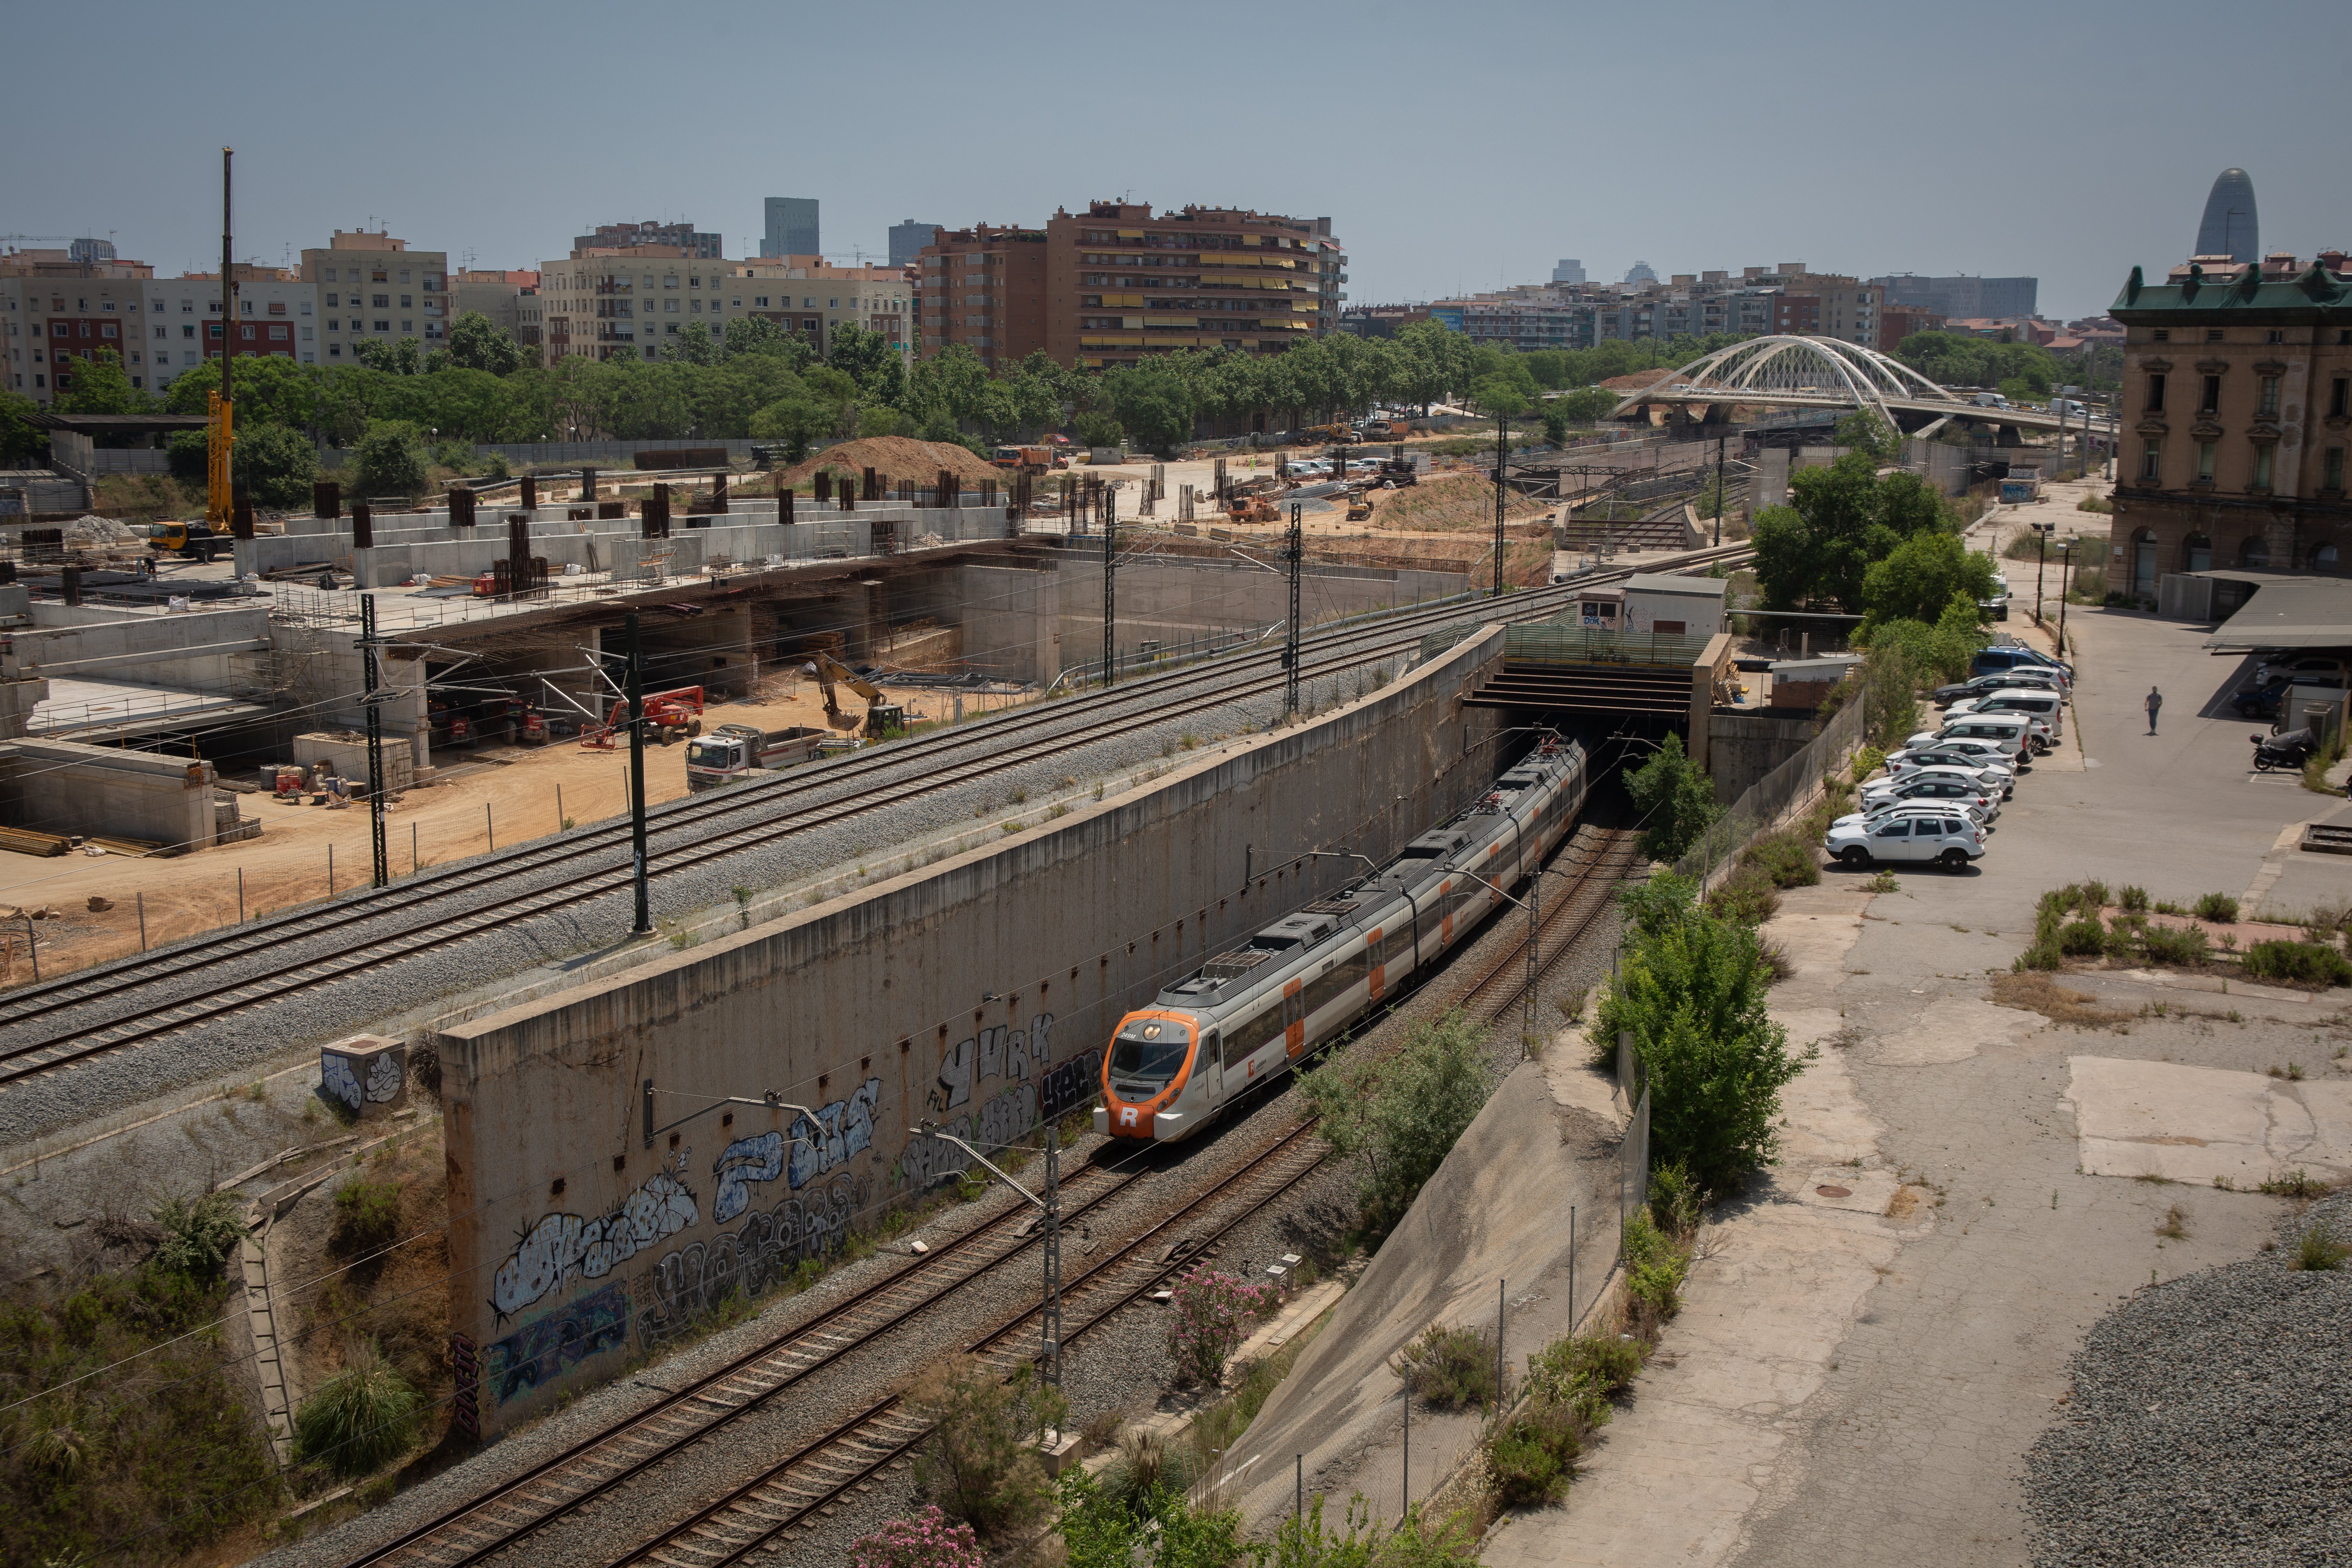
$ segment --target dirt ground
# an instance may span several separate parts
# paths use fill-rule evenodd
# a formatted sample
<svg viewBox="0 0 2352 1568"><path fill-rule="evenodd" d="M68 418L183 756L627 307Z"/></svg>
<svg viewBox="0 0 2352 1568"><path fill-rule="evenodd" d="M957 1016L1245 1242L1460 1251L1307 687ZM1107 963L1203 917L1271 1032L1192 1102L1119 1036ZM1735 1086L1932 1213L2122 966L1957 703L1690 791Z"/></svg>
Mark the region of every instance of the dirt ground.
<svg viewBox="0 0 2352 1568"><path fill-rule="evenodd" d="M0 852L0 910L52 909L57 917L38 921L43 977L141 951L141 898L149 946L232 924L239 918L240 889L247 918L364 885L370 874L369 817L362 803L344 809L284 804L264 794L238 796L240 816L263 823L262 837L172 858L44 858ZM591 750L574 739L536 747L491 743L436 750L434 760L444 782L410 791L387 805L387 854L393 877L556 832L566 817L578 826L626 814L627 749ZM763 683L760 699L713 705L704 724L741 723L769 728L827 722L815 682L788 678ZM646 799L656 805L686 795L684 743L646 748ZM947 692L910 689L895 694L916 721L950 716L953 700ZM962 709L967 719L1025 700L1015 693L965 693ZM87 908L94 895L112 902L102 913ZM18 951L13 980L30 979ZM844 711L862 713L863 700L850 695Z"/></svg>

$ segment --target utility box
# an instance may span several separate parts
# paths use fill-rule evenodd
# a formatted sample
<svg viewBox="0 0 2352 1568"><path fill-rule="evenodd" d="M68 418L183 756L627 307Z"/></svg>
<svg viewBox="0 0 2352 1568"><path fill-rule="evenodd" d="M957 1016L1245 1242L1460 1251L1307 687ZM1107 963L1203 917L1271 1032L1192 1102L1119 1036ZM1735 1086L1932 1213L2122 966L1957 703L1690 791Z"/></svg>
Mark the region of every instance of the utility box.
<svg viewBox="0 0 2352 1568"><path fill-rule="evenodd" d="M406 1102L408 1088L408 1047L405 1043L380 1036L362 1035L321 1047L321 1082L318 1092L362 1120L389 1115Z"/></svg>
<svg viewBox="0 0 2352 1568"><path fill-rule="evenodd" d="M337 776L363 782L369 778L366 735L360 731L316 731L296 736L293 750L294 759L307 773L323 762ZM408 737L385 735L381 743L385 795L397 795L413 787L415 772L413 742Z"/></svg>

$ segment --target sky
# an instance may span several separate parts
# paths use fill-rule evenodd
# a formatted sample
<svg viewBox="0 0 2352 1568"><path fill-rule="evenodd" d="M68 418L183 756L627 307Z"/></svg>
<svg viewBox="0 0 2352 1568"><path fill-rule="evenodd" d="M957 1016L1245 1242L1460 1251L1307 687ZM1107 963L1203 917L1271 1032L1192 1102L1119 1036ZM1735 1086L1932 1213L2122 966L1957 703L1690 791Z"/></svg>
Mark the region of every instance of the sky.
<svg viewBox="0 0 2352 1568"><path fill-rule="evenodd" d="M684 218L725 237L728 256L757 254L765 195L816 196L828 254L882 253L896 221L1031 223L1105 196L1331 217L1349 257L1349 303L1420 300L1548 278L1561 257L1608 280L1645 258L1660 275L1799 260L1822 272L2038 275L2042 313L2068 318L2105 310L2136 262L2156 272L2187 258L2213 175L2235 163L2254 178L2265 250L2352 247L2333 110L2352 86L2352 22L2341 6L2287 0L2245 15L2166 1L1898 6L1801 1L1639 7L1546 5L456 5L113 4L13 11L11 56L104 66L11 73L9 178L0 184L0 233L101 237L166 275L218 266L219 145L236 147L237 258L286 266L336 228L375 227L480 268L534 268L600 222Z"/></svg>

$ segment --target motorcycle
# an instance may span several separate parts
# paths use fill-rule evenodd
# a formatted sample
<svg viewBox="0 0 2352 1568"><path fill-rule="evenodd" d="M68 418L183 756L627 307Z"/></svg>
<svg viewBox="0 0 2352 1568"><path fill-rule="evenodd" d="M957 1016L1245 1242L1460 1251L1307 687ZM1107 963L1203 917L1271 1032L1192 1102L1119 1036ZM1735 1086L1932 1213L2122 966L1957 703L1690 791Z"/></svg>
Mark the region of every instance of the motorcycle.
<svg viewBox="0 0 2352 1568"><path fill-rule="evenodd" d="M2277 736L2266 736L2258 732L2249 737L2255 746L2252 766L2256 772L2267 772L2275 767L2299 770L2319 748L2319 740L2311 729L2306 728Z"/></svg>

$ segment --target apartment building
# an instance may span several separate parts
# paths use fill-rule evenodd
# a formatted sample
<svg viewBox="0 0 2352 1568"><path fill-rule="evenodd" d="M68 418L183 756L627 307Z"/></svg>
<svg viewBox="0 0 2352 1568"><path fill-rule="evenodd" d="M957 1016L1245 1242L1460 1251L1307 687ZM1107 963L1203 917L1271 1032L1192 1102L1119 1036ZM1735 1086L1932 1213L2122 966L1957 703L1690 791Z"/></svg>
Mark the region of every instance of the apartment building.
<svg viewBox="0 0 2352 1568"><path fill-rule="evenodd" d="M144 262L111 262L35 274L28 266L0 275L0 342L5 342L5 386L46 406L59 390L70 390L74 361L90 358L100 348L116 352L134 388L160 393L183 373L222 353L225 321L218 274L155 279ZM239 316L231 350L242 357L281 356L314 363L318 346L315 290L291 271L241 266L236 269Z"/></svg>
<svg viewBox="0 0 2352 1568"><path fill-rule="evenodd" d="M445 347L450 313L446 251L412 251L405 241L383 232L335 230L327 247L303 250L299 279L318 287L321 363L335 363L352 358L358 343L370 338L389 342L414 336L425 350Z"/></svg>
<svg viewBox="0 0 2352 1568"><path fill-rule="evenodd" d="M525 338L524 301L535 299L541 274L528 269L462 269L449 275L450 321L469 311L480 313L520 343L536 341Z"/></svg>
<svg viewBox="0 0 2352 1568"><path fill-rule="evenodd" d="M74 252L60 248L17 250L0 255L0 346L5 387L46 405L54 395L60 371L70 380L70 362L100 347L114 347L141 387L146 386L151 373L146 347L145 281L152 271L146 263L96 257L78 259Z"/></svg>
<svg viewBox="0 0 2352 1568"><path fill-rule="evenodd" d="M1046 312L1047 232L1042 228L1003 227L982 224L961 230L938 229L935 239L921 249L918 270L922 353L929 357L950 343L961 344L990 366L1009 365L1047 347Z"/></svg>
<svg viewBox="0 0 2352 1568"><path fill-rule="evenodd" d="M825 353L838 326L849 322L882 335L905 356L912 353L915 289L908 269L884 267L825 267L818 256L796 256L740 260L688 257L677 247L636 247L614 250L593 249L541 263L539 300L547 363L570 355L656 359L697 323L719 335L733 318L762 317L806 338L820 353Z"/></svg>
<svg viewBox="0 0 2352 1568"><path fill-rule="evenodd" d="M646 222L600 225L593 233L574 237L573 250L632 248L645 247L677 247L685 256L698 259L717 259L725 248L720 234L696 231L689 222L662 224Z"/></svg>
<svg viewBox="0 0 2352 1568"><path fill-rule="evenodd" d="M237 265L232 274L236 291L236 317L232 351L238 357L286 357L308 363L319 363L321 345L318 288L292 270ZM152 282L146 316L149 386L159 391L190 368L220 356L225 325L218 273L194 273Z"/></svg>
<svg viewBox="0 0 2352 1568"><path fill-rule="evenodd" d="M2122 416L2126 424L2110 539L2108 584L2144 601L2156 598L2158 574L2222 567L2336 575L2352 561L2352 507L2347 498L2347 447L2352 445L2352 284L2324 260L2289 276L2192 273L2178 281L2148 285L2137 267L2110 311L2126 331Z"/></svg>
<svg viewBox="0 0 2352 1568"><path fill-rule="evenodd" d="M1592 300L1571 289L1524 284L1506 290L1431 302L1426 316L1471 338L1474 342L1524 352L1547 349L1591 347L1595 338L1598 308Z"/></svg>
<svg viewBox="0 0 2352 1568"><path fill-rule="evenodd" d="M1990 278L1962 275L1935 277L1896 273L1873 278L1868 282L1883 289L1885 305L1922 310L1948 319L2032 316L2035 314L2039 279L2032 277Z"/></svg>
<svg viewBox="0 0 2352 1568"><path fill-rule="evenodd" d="M1078 216L1059 210L1045 226L1046 308L1045 351L1059 363L1094 366L1132 364L1150 354L1181 348L1281 353L1296 342L1338 331L1348 258L1327 217L1300 218L1246 210L1190 205L1155 217L1150 205L1097 200Z"/></svg>

